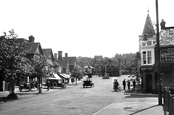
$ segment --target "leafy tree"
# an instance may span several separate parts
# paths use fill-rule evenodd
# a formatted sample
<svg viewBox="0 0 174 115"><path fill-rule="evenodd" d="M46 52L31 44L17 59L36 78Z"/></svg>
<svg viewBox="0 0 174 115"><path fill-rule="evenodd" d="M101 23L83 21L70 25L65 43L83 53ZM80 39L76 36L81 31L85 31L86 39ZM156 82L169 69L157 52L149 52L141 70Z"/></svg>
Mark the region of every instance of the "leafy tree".
<svg viewBox="0 0 174 115"><path fill-rule="evenodd" d="M14 91L14 89L15 81L20 78L18 78L17 73L23 72L25 73L24 69L25 70L27 70L29 74L30 73L30 69L28 68L32 66L28 66L26 64L30 65L31 64L26 62L28 62L26 57L27 41L21 42L23 43L18 43L17 38L17 33L16 35L13 29L9 31L9 35L8 36L5 32L4 34L5 35L1 37L0 42L0 69L2 76L2 77L6 82L10 83L10 94L7 96L10 98L17 98L17 96Z"/></svg>
<svg viewBox="0 0 174 115"><path fill-rule="evenodd" d="M39 93L42 93L42 87L41 89L42 81L42 77L47 77L50 72L50 66L47 62L46 57L40 54L38 54L34 56L32 60L32 64L34 69L34 71L33 75L37 76L38 81L39 83L38 82L39 86Z"/></svg>

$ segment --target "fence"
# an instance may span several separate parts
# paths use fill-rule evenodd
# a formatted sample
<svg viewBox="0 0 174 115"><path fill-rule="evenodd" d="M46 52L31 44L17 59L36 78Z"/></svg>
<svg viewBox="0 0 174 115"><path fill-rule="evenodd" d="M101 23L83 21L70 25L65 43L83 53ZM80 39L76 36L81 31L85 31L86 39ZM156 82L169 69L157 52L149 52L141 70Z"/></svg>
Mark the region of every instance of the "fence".
<svg viewBox="0 0 174 115"><path fill-rule="evenodd" d="M163 92L164 106L165 111L169 112L169 115L174 115L174 88L164 88Z"/></svg>

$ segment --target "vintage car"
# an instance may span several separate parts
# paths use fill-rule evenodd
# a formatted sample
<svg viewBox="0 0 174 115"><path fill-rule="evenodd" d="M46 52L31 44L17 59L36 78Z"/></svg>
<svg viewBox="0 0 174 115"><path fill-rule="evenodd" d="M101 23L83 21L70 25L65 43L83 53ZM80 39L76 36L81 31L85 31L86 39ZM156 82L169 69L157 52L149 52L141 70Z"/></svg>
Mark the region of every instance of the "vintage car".
<svg viewBox="0 0 174 115"><path fill-rule="evenodd" d="M66 84L60 79L55 78L51 78L47 79L47 84L49 80L49 86L50 88L59 87L63 89L66 88Z"/></svg>
<svg viewBox="0 0 174 115"><path fill-rule="evenodd" d="M29 91L33 90L31 89L37 87L35 83L33 82L26 82L28 83L20 84L19 89L19 91L22 91L24 89L28 89L28 91Z"/></svg>
<svg viewBox="0 0 174 115"><path fill-rule="evenodd" d="M83 88L90 86L90 87L94 87L94 83L90 80L87 80L83 81Z"/></svg>

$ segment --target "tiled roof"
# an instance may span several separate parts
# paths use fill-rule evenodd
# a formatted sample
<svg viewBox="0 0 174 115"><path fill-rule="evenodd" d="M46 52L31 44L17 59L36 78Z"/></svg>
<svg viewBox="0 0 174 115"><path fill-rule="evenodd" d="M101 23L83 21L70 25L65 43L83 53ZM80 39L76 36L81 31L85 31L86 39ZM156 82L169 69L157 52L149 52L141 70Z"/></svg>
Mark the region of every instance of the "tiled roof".
<svg viewBox="0 0 174 115"><path fill-rule="evenodd" d="M68 63L68 60L56 60L57 63L61 66L63 66L63 68L66 68Z"/></svg>
<svg viewBox="0 0 174 115"><path fill-rule="evenodd" d="M40 44L41 43L29 43L28 46L28 54L35 54L38 48L40 51L40 53L43 54ZM39 47L40 47L41 48L39 48Z"/></svg>
<svg viewBox="0 0 174 115"><path fill-rule="evenodd" d="M50 59L54 60L53 53L52 54L52 49L50 48L46 48L48 49L42 49L43 52L46 57ZM50 56L51 56L51 57L50 58Z"/></svg>
<svg viewBox="0 0 174 115"><path fill-rule="evenodd" d="M143 31L142 35L145 36L143 35L147 35L147 37L153 37L151 36L155 35L155 31L153 26L152 23L151 19L148 13L146 20Z"/></svg>

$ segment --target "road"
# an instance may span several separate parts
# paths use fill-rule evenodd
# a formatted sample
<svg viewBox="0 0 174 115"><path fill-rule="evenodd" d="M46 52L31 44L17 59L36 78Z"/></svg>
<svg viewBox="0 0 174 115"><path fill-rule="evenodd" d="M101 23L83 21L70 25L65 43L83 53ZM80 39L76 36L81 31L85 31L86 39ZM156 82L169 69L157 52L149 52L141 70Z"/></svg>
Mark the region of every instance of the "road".
<svg viewBox="0 0 174 115"><path fill-rule="evenodd" d="M113 92L113 78L107 79L101 79L103 78L97 76L93 76L92 81L94 82L95 86L92 88L83 88L82 86L82 82L77 85L71 85L69 86L65 89L52 89L46 93L36 95L24 96L18 100L9 102L0 102L0 115L92 115L97 112L109 105L113 103L120 103L125 101L124 91L118 92ZM113 77L117 79L121 85L123 79L127 78L127 76L122 76L120 77ZM132 102L133 100L131 99L126 100Z"/></svg>

